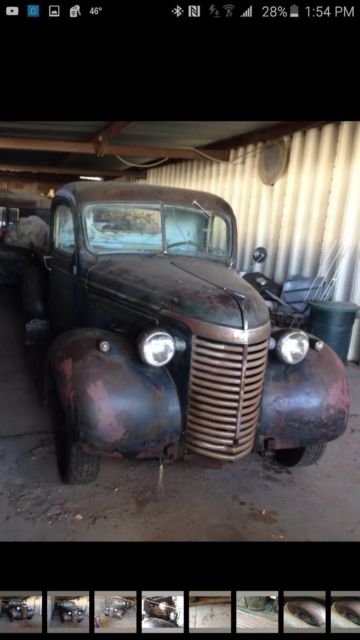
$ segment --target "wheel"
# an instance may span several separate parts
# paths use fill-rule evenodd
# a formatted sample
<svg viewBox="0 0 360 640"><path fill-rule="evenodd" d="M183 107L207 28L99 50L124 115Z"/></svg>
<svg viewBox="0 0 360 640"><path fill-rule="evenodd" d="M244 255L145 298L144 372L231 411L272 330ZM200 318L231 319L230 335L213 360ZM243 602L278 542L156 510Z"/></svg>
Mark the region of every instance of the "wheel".
<svg viewBox="0 0 360 640"><path fill-rule="evenodd" d="M286 467L301 466L309 466L317 463L323 455L326 449L326 443L320 442L309 446L290 449L283 449L275 451L273 459L279 464Z"/></svg>
<svg viewBox="0 0 360 640"><path fill-rule="evenodd" d="M68 423L55 389L55 384L51 389L51 396L49 406L55 431L56 448L57 462L60 475L64 483L69 484L88 484L96 480L100 467L100 456L87 454L82 451L77 444L72 441L73 429Z"/></svg>
<svg viewBox="0 0 360 640"><path fill-rule="evenodd" d="M66 484L88 484L96 480L100 466L100 457L95 455L90 455L83 452L78 446L67 439L64 448L64 454L60 461L59 469L61 477Z"/></svg>

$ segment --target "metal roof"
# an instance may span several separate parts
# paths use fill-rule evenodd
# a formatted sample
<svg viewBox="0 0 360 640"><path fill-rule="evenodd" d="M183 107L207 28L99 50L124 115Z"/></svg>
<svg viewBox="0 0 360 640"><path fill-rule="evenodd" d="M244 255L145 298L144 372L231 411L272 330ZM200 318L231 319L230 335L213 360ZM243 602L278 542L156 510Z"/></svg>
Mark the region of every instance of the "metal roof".
<svg viewBox="0 0 360 640"><path fill-rule="evenodd" d="M154 155L149 154L129 157L125 154L118 154L131 164L145 165L162 158L163 154L157 154L155 150L163 148L186 149L201 148L235 137L276 125L277 121L139 121L119 123L113 123L105 121L0 121L0 139L11 138L18 142L25 141L43 141L45 146L50 141L73 143L93 143L101 133L110 129L111 135L108 140L110 146L143 147L154 149ZM0 149L0 172L12 168L15 173L19 166L33 168L34 173L45 174L48 167L51 174L57 166L64 175L64 167L74 170L98 171L100 177L103 171L113 172L113 177L131 168L114 155L102 155L101 149L98 156L94 153L70 153L48 150L27 150L14 143L14 147Z"/></svg>

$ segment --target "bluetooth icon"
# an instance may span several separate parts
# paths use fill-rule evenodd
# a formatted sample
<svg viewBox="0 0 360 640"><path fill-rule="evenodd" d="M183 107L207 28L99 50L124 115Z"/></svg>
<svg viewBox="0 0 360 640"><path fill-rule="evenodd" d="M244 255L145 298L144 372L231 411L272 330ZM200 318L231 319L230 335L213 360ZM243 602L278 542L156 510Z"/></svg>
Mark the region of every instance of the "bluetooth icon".
<svg viewBox="0 0 360 640"><path fill-rule="evenodd" d="M178 18L184 13L184 10L178 4L176 7L172 9L172 13Z"/></svg>

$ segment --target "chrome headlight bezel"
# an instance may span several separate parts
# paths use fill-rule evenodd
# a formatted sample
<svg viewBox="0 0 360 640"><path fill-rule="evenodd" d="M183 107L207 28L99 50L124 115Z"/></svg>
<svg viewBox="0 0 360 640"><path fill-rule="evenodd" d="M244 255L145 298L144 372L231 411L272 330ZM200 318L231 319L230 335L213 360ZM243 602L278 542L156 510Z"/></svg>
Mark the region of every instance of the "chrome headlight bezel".
<svg viewBox="0 0 360 640"><path fill-rule="evenodd" d="M166 330L155 329L157 330L147 331L141 334L138 341L138 350L140 358L145 364L156 367L161 367L166 365L171 361L175 354L176 350L176 344L174 339ZM162 339L167 342L168 352L167 356L161 361L156 361L155 357L152 357L151 346L155 347L157 342Z"/></svg>
<svg viewBox="0 0 360 640"><path fill-rule="evenodd" d="M304 331L298 330L290 330L283 333L277 341L276 348L276 352L279 359L283 362L287 364L293 365L298 364L303 361L306 357L309 351L310 345L309 337ZM298 354L295 358L290 356L287 351L290 342L296 340L296 339L301 340L303 345L302 352Z"/></svg>

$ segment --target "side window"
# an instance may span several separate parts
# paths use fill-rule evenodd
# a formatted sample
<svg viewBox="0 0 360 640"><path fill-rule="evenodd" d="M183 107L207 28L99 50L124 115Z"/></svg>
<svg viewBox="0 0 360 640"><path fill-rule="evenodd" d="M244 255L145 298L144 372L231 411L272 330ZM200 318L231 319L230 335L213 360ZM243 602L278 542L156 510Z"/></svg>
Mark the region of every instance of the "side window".
<svg viewBox="0 0 360 640"><path fill-rule="evenodd" d="M54 247L66 253L71 254L74 252L75 242L73 219L71 208L65 205L60 205L55 209L54 228Z"/></svg>

